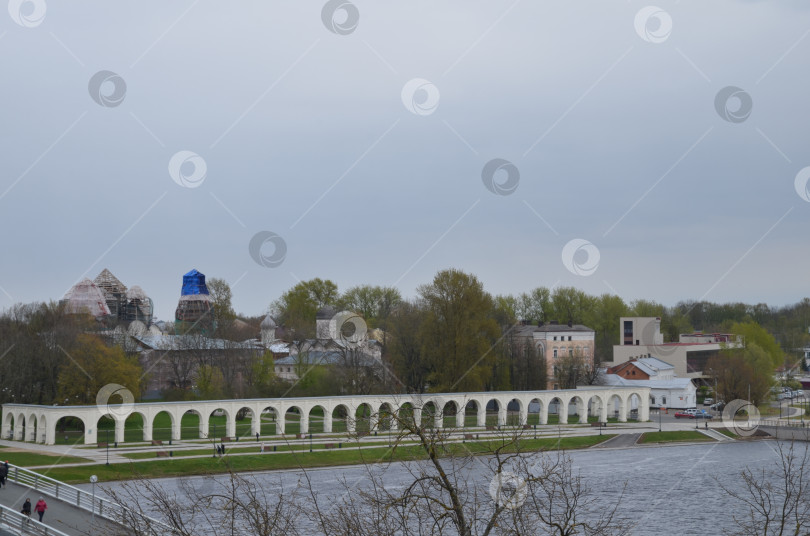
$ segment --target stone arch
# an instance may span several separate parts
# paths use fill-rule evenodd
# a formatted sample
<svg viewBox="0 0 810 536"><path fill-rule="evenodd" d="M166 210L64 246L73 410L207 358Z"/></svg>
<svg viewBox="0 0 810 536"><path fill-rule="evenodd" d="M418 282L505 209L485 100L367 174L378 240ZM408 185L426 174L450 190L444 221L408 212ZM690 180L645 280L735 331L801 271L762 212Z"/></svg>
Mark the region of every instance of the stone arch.
<svg viewBox="0 0 810 536"><path fill-rule="evenodd" d="M527 405L527 424L532 425L545 424L540 422L540 415L543 414L545 404L543 399L540 396L530 399Z"/></svg>
<svg viewBox="0 0 810 536"><path fill-rule="evenodd" d="M26 427L24 440L27 442L36 442L36 436L37 428L39 425L38 419L36 414L33 411L26 416Z"/></svg>
<svg viewBox="0 0 810 536"><path fill-rule="evenodd" d="M2 439L7 440L13 439L15 420L14 413L10 411L5 414L3 421L2 428Z"/></svg>
<svg viewBox="0 0 810 536"><path fill-rule="evenodd" d="M37 418L36 441L37 443L46 444L48 441L48 419L45 413L41 413Z"/></svg>
<svg viewBox="0 0 810 536"><path fill-rule="evenodd" d="M283 428L283 432L285 435L307 433L302 430L302 425L305 421L305 416L301 407L297 405L287 406L282 417L284 423Z"/></svg>
<svg viewBox="0 0 810 536"><path fill-rule="evenodd" d="M151 420L152 440L169 441L173 438L173 430L180 424L175 422L175 415L167 409L163 409L154 415Z"/></svg>
<svg viewBox="0 0 810 536"><path fill-rule="evenodd" d="M395 418L394 404L387 402L382 402L378 408L378 428L381 430L397 430L397 424Z"/></svg>
<svg viewBox="0 0 810 536"><path fill-rule="evenodd" d="M453 399L444 400L441 409L442 427L459 428L463 427L463 414L460 419L459 416L461 410L459 402Z"/></svg>
<svg viewBox="0 0 810 536"><path fill-rule="evenodd" d="M580 424L584 424L588 422L588 407L583 397L577 394L570 397L567 404L567 416L576 418Z"/></svg>
<svg viewBox="0 0 810 536"><path fill-rule="evenodd" d="M144 413L140 411L132 410L123 420L123 437L118 440L119 442L132 441L146 441L151 440L151 436L147 437L146 435L148 419Z"/></svg>
<svg viewBox="0 0 810 536"><path fill-rule="evenodd" d="M261 436L282 434L281 427L283 424L283 419L280 419L280 412L278 408L272 405L268 405L259 410L260 420L260 428L259 432Z"/></svg>
<svg viewBox="0 0 810 536"><path fill-rule="evenodd" d="M55 443L74 445L84 438L87 428L87 424L83 418L75 415L62 415L54 424L55 434ZM14 433L16 437L16 426Z"/></svg>
<svg viewBox="0 0 810 536"><path fill-rule="evenodd" d="M608 407L608 417L614 417L620 422L626 422L627 418L626 402L624 398L618 394L614 393L609 397L607 405Z"/></svg>
<svg viewBox="0 0 810 536"><path fill-rule="evenodd" d="M589 420L592 420L600 422L607 422L607 406L601 394L592 394L588 400L587 404L588 408Z"/></svg>
<svg viewBox="0 0 810 536"><path fill-rule="evenodd" d="M638 392L631 392L626 395L626 409L629 420L641 420L642 404L644 399Z"/></svg>
<svg viewBox="0 0 810 536"><path fill-rule="evenodd" d="M117 421L114 415L108 412L100 416L96 419L95 424L97 442L113 443L116 442Z"/></svg>
<svg viewBox="0 0 810 536"><path fill-rule="evenodd" d="M416 408L412 402L403 402L396 410L396 412L400 427L406 427L410 428L415 425L417 417L421 420L421 411Z"/></svg>
<svg viewBox="0 0 810 536"><path fill-rule="evenodd" d="M208 439L208 421L204 416L204 411L193 408L186 408L180 415L179 423L181 439Z"/></svg>
<svg viewBox="0 0 810 536"><path fill-rule="evenodd" d="M27 424L24 413L19 412L15 418L14 440L23 441L25 437L26 433Z"/></svg>
<svg viewBox="0 0 810 536"><path fill-rule="evenodd" d="M368 435L372 431L374 424L374 408L369 403L363 402L357 405L352 415L355 421L354 426L354 430L359 436Z"/></svg>
<svg viewBox="0 0 810 536"><path fill-rule="evenodd" d="M234 414L235 427L234 434L237 438L241 438L255 436L254 425L258 426L258 421L255 408L249 406L240 406Z"/></svg>
<svg viewBox="0 0 810 536"><path fill-rule="evenodd" d="M567 423L567 404L563 402L562 398L558 396L554 396L550 399L546 409L546 413L547 417L544 424L563 424ZM541 415L541 422L542 420L542 413Z"/></svg>
<svg viewBox="0 0 810 536"><path fill-rule="evenodd" d="M504 424L508 426L521 426L526 424L526 404L519 398L511 398L506 404L506 415Z"/></svg>
<svg viewBox="0 0 810 536"><path fill-rule="evenodd" d="M216 441L220 441L222 437L235 437L235 421L232 414L227 408L220 406L213 409L209 406L205 411L208 424L208 437Z"/></svg>
<svg viewBox="0 0 810 536"><path fill-rule="evenodd" d="M485 415L486 417L485 409L480 401L475 399L470 399L465 401L464 406L464 426L475 427L483 427L485 424Z"/></svg>
<svg viewBox="0 0 810 536"><path fill-rule="evenodd" d="M326 423L327 420L331 421L331 416L330 412L322 405L318 404L313 406L309 411L308 415L309 429L310 433L325 433L327 428L328 428L331 433L331 422L329 426Z"/></svg>
<svg viewBox="0 0 810 536"><path fill-rule="evenodd" d="M488 429L500 425L501 415L503 415L505 420L506 407L498 398L491 398L485 402L485 406L486 416L485 425Z"/></svg>
<svg viewBox="0 0 810 536"><path fill-rule="evenodd" d="M351 416L351 412L349 408L346 404L341 403L334 406L331 411L332 425L333 432L351 432L354 430L353 426L354 420Z"/></svg>
<svg viewBox="0 0 810 536"><path fill-rule="evenodd" d="M441 414L437 402L431 399L423 402L421 409L421 426L424 428L435 428L437 418L441 420Z"/></svg>

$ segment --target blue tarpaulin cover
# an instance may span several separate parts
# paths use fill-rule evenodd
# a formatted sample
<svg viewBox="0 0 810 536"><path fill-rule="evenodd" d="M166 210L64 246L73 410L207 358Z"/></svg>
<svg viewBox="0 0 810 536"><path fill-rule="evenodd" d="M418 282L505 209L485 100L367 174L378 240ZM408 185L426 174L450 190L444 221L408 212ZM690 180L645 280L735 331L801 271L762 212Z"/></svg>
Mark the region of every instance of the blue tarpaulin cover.
<svg viewBox="0 0 810 536"><path fill-rule="evenodd" d="M201 294L208 295L209 291L205 282L205 275L199 272L195 268L188 273L184 274L181 295L185 296L190 295L199 295Z"/></svg>

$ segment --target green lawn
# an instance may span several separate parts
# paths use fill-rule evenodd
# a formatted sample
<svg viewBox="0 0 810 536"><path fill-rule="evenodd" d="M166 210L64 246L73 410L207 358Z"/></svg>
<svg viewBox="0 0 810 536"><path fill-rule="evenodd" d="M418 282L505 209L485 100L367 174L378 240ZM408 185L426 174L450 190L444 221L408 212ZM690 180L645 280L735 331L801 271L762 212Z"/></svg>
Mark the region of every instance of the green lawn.
<svg viewBox="0 0 810 536"><path fill-rule="evenodd" d="M640 439L638 440L638 444L671 442L690 441L713 441L715 440L699 432L691 430L685 431L650 432L648 432L641 435Z"/></svg>
<svg viewBox="0 0 810 536"><path fill-rule="evenodd" d="M2 452L2 461L7 461L11 464L23 467L41 466L54 464L79 463L89 462L90 460L86 458L67 456L63 456L26 452Z"/></svg>
<svg viewBox="0 0 810 536"><path fill-rule="evenodd" d="M363 449L350 448L283 454L263 454L216 458L169 458L158 461L107 465L102 464L77 467L60 467L49 469L43 474L70 483L83 483L88 481L90 475L95 474L103 481L129 479L139 476L154 478L219 473L231 471L245 471L287 469L392 461L404 461L423 458L424 453L419 446L403 446L393 449L382 447ZM602 436L559 438L526 439L521 441L521 448L528 450L573 449L590 447L615 436L606 434ZM474 454L485 453L500 444L500 440L481 441L451 444L447 449L461 453L468 451Z"/></svg>

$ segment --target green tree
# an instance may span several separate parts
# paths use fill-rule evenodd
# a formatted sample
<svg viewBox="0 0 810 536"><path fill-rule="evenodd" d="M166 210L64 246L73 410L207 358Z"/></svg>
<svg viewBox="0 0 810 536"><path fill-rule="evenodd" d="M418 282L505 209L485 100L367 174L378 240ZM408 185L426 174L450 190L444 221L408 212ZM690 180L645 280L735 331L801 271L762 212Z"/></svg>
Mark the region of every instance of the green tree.
<svg viewBox="0 0 810 536"><path fill-rule="evenodd" d="M772 381L774 369L771 360L771 356L755 343L748 343L745 348L730 349L710 359L707 363L705 371L717 380L718 395L727 401L737 399L748 400L757 405L767 400Z"/></svg>
<svg viewBox="0 0 810 536"><path fill-rule="evenodd" d="M197 371L197 379L196 383L197 391L201 399L206 400L222 399L225 389L225 381L222 372L218 367L210 365L201 365Z"/></svg>
<svg viewBox="0 0 810 536"><path fill-rule="evenodd" d="M784 353L772 335L761 326L753 321L735 322L730 329L731 333L742 336L745 349L754 344L765 352L769 357L772 369L783 364L784 364Z"/></svg>
<svg viewBox="0 0 810 536"><path fill-rule="evenodd" d="M326 306L336 306L338 302L338 286L330 280L323 280L316 278L311 280L300 282L286 292L271 306L275 312L275 316L285 328L294 330L296 340L301 340L315 337L315 317L318 310Z"/></svg>
<svg viewBox="0 0 810 536"><path fill-rule="evenodd" d="M140 397L142 370L135 357L128 357L120 347L108 347L96 336L88 334L80 334L73 345L65 350L66 361L60 371L58 380L59 388L59 401L68 400L72 403L87 404L96 404L96 398L101 388L108 384L119 384L129 389L136 398Z"/></svg>
<svg viewBox="0 0 810 536"><path fill-rule="evenodd" d="M224 279L216 278L211 278L207 280L207 286L209 290L212 308L213 317L218 329L227 329L233 322L237 318L232 306L232 292L230 286Z"/></svg>
<svg viewBox="0 0 810 536"><path fill-rule="evenodd" d="M402 302L390 318L389 323L390 328L389 357L396 377L404 384L407 391L414 392L424 392L429 370L427 360L423 352L422 327L426 312L418 303Z"/></svg>
<svg viewBox="0 0 810 536"><path fill-rule="evenodd" d="M474 276L455 269L449 269L438 272L431 284L419 286L418 293L425 304L427 312L422 325L423 340L422 353L426 356L430 372L428 377L432 391L472 391L481 390L488 380L492 370L492 362L495 357L493 346L500 334L499 326L493 317L493 299L483 288L482 283Z"/></svg>

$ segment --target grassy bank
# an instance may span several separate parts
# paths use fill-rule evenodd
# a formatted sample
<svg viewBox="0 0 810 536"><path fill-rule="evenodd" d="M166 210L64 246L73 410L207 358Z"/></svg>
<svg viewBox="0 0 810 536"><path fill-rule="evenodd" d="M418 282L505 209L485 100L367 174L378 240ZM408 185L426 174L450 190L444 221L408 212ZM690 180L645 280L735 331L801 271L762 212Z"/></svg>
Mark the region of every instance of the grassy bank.
<svg viewBox="0 0 810 536"><path fill-rule="evenodd" d="M713 441L715 440L697 431L689 430L687 431L649 432L642 434L637 443L642 444L658 443L677 442L708 441Z"/></svg>
<svg viewBox="0 0 810 536"><path fill-rule="evenodd" d="M43 472L53 478L70 483L87 483L91 474L96 474L101 482L134 478L138 476L150 478L172 477L222 473L229 471L251 471L322 467L420 459L424 457L424 451L418 446L404 446L393 449L386 447L359 449L355 447L331 450L323 450L312 452L304 451L284 453L197 458L172 458L155 461L124 464L114 464L107 466L103 464L74 467L56 467ZM606 434L601 436L590 436L557 438L525 439L520 441L520 449L527 451L588 448L615 436ZM452 443L448 450L460 453L486 454L503 443L498 440Z"/></svg>

